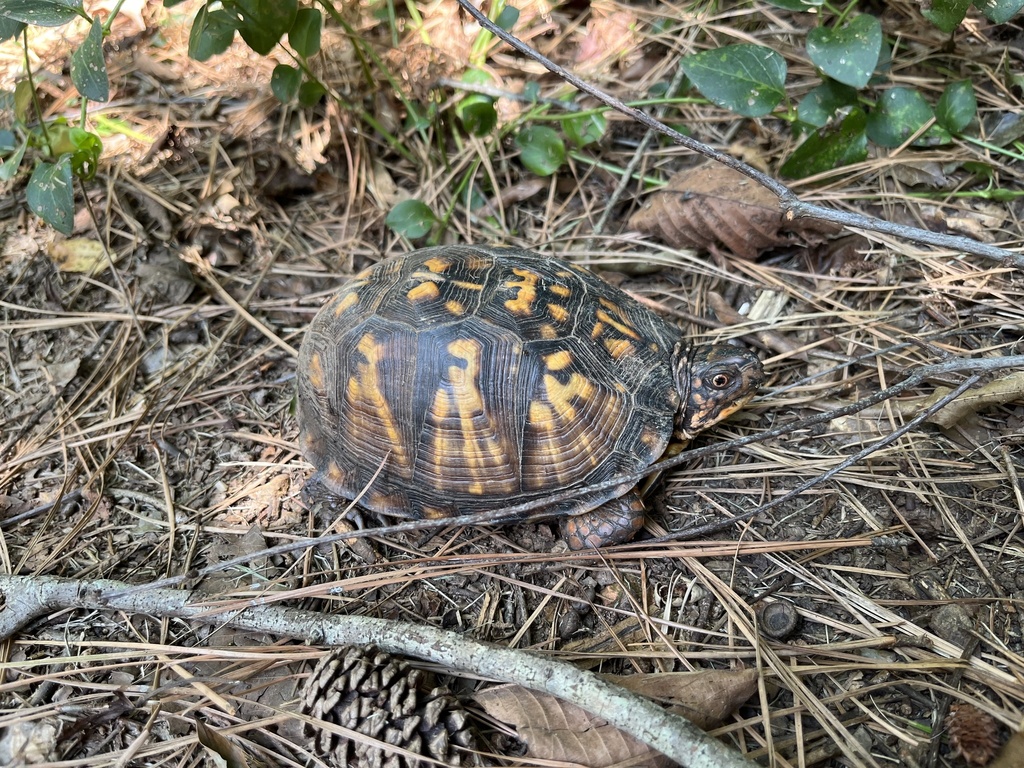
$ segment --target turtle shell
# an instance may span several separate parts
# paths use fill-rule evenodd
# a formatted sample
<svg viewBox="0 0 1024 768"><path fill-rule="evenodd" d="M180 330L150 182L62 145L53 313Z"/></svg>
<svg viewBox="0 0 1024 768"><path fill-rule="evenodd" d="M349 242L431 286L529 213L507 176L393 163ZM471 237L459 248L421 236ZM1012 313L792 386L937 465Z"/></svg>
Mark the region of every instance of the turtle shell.
<svg viewBox="0 0 1024 768"><path fill-rule="evenodd" d="M298 371L298 412L301 448L327 490L382 514L415 519L447 517L509 506L567 489L602 482L649 466L661 456L674 433L688 437L685 419L699 428L742 405L761 381L759 362L754 386L712 397L691 397L688 355L680 331L625 294L579 266L519 249L446 245L391 258L358 274L316 315L302 342ZM580 514L628 491L629 484L560 504L554 513ZM685 401L715 411L685 417Z"/></svg>

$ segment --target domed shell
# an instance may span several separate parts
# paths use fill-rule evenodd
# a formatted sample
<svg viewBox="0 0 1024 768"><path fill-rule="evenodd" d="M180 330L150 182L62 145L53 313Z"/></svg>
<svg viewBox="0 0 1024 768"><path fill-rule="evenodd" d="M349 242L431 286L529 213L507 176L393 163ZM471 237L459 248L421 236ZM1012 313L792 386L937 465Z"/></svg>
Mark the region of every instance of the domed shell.
<svg viewBox="0 0 1024 768"><path fill-rule="evenodd" d="M662 455L671 437L681 397L673 369L682 352L680 332L621 291L580 267L520 249L461 246L428 248L385 260L354 277L315 317L302 343L298 371L298 412L301 448L328 490L376 512L407 518L445 517L505 507L566 489L596 483L649 466ZM554 512L582 513L628 490L628 484L555 507Z"/></svg>

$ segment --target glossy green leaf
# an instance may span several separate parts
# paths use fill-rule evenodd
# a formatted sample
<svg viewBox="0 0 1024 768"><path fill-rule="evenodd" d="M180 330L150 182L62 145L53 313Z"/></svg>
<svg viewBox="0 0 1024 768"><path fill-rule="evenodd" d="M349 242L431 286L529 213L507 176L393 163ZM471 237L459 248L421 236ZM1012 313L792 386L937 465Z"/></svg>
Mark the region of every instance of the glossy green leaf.
<svg viewBox="0 0 1024 768"><path fill-rule="evenodd" d="M34 170L26 187L26 197L29 208L45 222L65 235L72 234L74 213L74 198L72 184L72 172L70 155L64 155L54 163L40 163Z"/></svg>
<svg viewBox="0 0 1024 768"><path fill-rule="evenodd" d="M496 26L505 31L511 31L518 20L520 15L519 10L507 4L502 10L495 21Z"/></svg>
<svg viewBox="0 0 1024 768"><path fill-rule="evenodd" d="M860 109L853 109L836 129L816 132L806 139L794 152L780 168L780 174L792 178L803 178L862 161L867 157L866 116Z"/></svg>
<svg viewBox="0 0 1024 768"><path fill-rule="evenodd" d="M930 3L923 3L921 9L922 15L944 33L952 33L963 20L971 4L971 0L930 0Z"/></svg>
<svg viewBox="0 0 1024 768"><path fill-rule="evenodd" d="M889 147L897 147L905 142L933 117L933 111L922 95L912 88L898 87L884 92L868 117L867 124L867 134L869 139L880 146ZM949 142L951 136L938 125L934 125L923 135L914 142L919 145Z"/></svg>
<svg viewBox="0 0 1024 768"><path fill-rule="evenodd" d="M798 117L801 122L817 127L823 127L831 118L839 108L856 104L857 100L857 92L854 88L832 80L827 80L820 85L808 92L798 104Z"/></svg>
<svg viewBox="0 0 1024 768"><path fill-rule="evenodd" d="M839 82L855 88L863 88L868 82L878 62L882 41L881 25L875 17L864 14L855 17L846 25L838 29L817 26L807 34L807 50L809 58L823 73Z"/></svg>
<svg viewBox="0 0 1024 768"><path fill-rule="evenodd" d="M390 211L385 220L386 225L397 234L414 240L426 236L437 222L436 218L430 208L419 200L411 199L399 203Z"/></svg>
<svg viewBox="0 0 1024 768"><path fill-rule="evenodd" d="M966 128L977 113L977 102L972 83L968 80L962 80L948 85L941 96L936 106L935 112L937 121L940 125L951 133L958 134Z"/></svg>
<svg viewBox="0 0 1024 768"><path fill-rule="evenodd" d="M288 35L289 43L299 56L307 59L316 55L321 49L322 14L318 9L310 8L302 8L297 11L294 21Z"/></svg>
<svg viewBox="0 0 1024 768"><path fill-rule="evenodd" d="M16 19L0 16L0 43L21 34L25 28L26 24Z"/></svg>
<svg viewBox="0 0 1024 768"><path fill-rule="evenodd" d="M232 0L231 6L239 15L238 31L241 37L252 50L261 55L268 55L293 25L298 11L297 0Z"/></svg>
<svg viewBox="0 0 1024 768"><path fill-rule="evenodd" d="M600 140L606 131L608 122L606 116L602 113L594 113L586 115L566 117L562 122L563 130L570 141L578 147L583 147Z"/></svg>
<svg viewBox="0 0 1024 768"><path fill-rule="evenodd" d="M271 90L276 98L283 103L291 103L297 96L301 82L301 72L298 68L284 64L279 64L274 68L270 82Z"/></svg>
<svg viewBox="0 0 1024 768"><path fill-rule="evenodd" d="M319 81L305 81L300 86L298 92L298 100L300 104L305 107L313 107L320 103L326 94L326 88Z"/></svg>
<svg viewBox="0 0 1024 768"><path fill-rule="evenodd" d="M697 53L684 57L681 64L685 73L704 96L717 105L747 117L759 117L767 114L783 99L786 70L785 60L777 53L766 47L746 44L740 44Z"/></svg>
<svg viewBox="0 0 1024 768"><path fill-rule="evenodd" d="M192 25L189 38L188 53L191 58L201 62L206 61L212 57L223 53L231 44L235 34L237 21L222 8L210 12L205 4L197 14Z"/></svg>
<svg viewBox="0 0 1024 768"><path fill-rule="evenodd" d="M15 176L19 169L27 148L27 142L23 142L19 147L6 157L0 157L0 181L9 181Z"/></svg>
<svg viewBox="0 0 1024 768"><path fill-rule="evenodd" d="M456 115L467 132L473 135L480 136L489 134L497 124L497 115L492 98L482 94L470 94L462 99L455 107Z"/></svg>
<svg viewBox="0 0 1024 768"><path fill-rule="evenodd" d="M28 24L46 27L54 27L63 25L78 17L87 18L84 12L82 0L0 0L0 16L19 21Z"/></svg>
<svg viewBox="0 0 1024 768"><path fill-rule="evenodd" d="M974 5L991 21L998 24L1005 23L1015 16L1024 6L1024 0L975 0Z"/></svg>
<svg viewBox="0 0 1024 768"><path fill-rule="evenodd" d="M546 126L529 126L520 131L515 140L521 150L520 159L523 165L529 170L539 176L549 176L555 173L564 162L566 155L563 141L556 131Z"/></svg>
<svg viewBox="0 0 1024 768"><path fill-rule="evenodd" d="M109 99L109 81L102 46L103 37L102 24L99 19L94 19L88 34L79 46L72 53L70 63L70 75L73 83L80 94L93 101L104 102Z"/></svg>

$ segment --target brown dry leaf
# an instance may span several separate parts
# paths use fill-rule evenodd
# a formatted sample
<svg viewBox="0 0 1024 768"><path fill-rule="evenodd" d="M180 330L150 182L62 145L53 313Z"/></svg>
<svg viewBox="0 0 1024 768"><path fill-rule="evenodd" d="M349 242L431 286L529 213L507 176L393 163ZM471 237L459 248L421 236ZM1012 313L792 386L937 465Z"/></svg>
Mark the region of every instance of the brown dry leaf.
<svg viewBox="0 0 1024 768"><path fill-rule="evenodd" d="M989 768L1024 768L1024 729L1013 734L1005 745L995 761L990 764Z"/></svg>
<svg viewBox="0 0 1024 768"><path fill-rule="evenodd" d="M56 241L50 244L48 250L51 259L61 271L94 275L98 274L107 268L111 262L107 259L103 245L98 241L88 238L71 238L61 241Z"/></svg>
<svg viewBox="0 0 1024 768"><path fill-rule="evenodd" d="M757 691L758 673L753 669L739 670L710 670L695 672L622 675L603 675L604 679L659 702L671 704L676 712L704 730L718 727Z"/></svg>
<svg viewBox="0 0 1024 768"><path fill-rule="evenodd" d="M659 237L674 247L708 250L722 245L738 256L752 260L763 250L788 241L782 232L793 232L805 237L810 234L839 231L832 225L808 219L785 220L775 195L749 178L718 163L711 162L675 174L666 186L651 196L646 204L630 220L629 227Z"/></svg>
<svg viewBox="0 0 1024 768"><path fill-rule="evenodd" d="M196 723L197 731L197 739L199 743L212 753L215 764L223 765L227 768L249 768L252 764L244 751L232 741L197 719Z"/></svg>
<svg viewBox="0 0 1024 768"><path fill-rule="evenodd" d="M641 39L636 30L637 20L635 13L625 10L613 10L592 6L592 18L588 21L585 33L580 40L576 58L575 70L581 74L593 77L607 72L614 63L621 60L627 64L639 54Z"/></svg>
<svg viewBox="0 0 1024 768"><path fill-rule="evenodd" d="M473 696L489 715L516 728L520 737L528 746L528 756L538 759L566 762L591 768L603 768L629 759L635 764L654 767L672 765L670 761L658 752L575 705L549 694L533 691L517 685L502 685L479 692Z"/></svg>

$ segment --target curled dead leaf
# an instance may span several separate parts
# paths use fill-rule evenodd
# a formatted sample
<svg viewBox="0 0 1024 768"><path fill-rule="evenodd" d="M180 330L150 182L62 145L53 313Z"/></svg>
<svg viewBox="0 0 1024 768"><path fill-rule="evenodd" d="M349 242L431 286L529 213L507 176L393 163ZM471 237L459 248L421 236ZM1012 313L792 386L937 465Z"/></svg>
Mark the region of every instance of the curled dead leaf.
<svg viewBox="0 0 1024 768"><path fill-rule="evenodd" d="M51 259L61 271L94 275L101 273L111 264L111 260L107 258L103 245L98 241L88 238L71 238L54 242L49 245L48 250Z"/></svg>
<svg viewBox="0 0 1024 768"><path fill-rule="evenodd" d="M833 233L839 230L833 225L809 219L786 220L775 195L749 178L718 163L712 162L675 174L666 186L652 195L641 210L630 219L629 227L659 237L674 247L707 250L722 246L742 258L753 259L762 251L790 240L786 233L796 235L808 241L819 240L822 233Z"/></svg>

